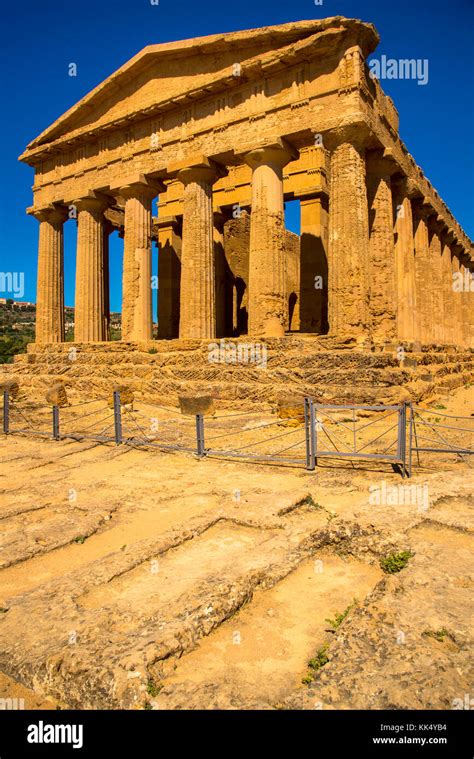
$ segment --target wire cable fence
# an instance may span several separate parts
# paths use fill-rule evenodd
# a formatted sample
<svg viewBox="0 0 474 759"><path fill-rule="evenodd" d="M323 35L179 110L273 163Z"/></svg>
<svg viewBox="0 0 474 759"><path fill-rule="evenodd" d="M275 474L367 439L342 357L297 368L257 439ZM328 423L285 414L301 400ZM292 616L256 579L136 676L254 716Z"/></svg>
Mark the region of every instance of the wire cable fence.
<svg viewBox="0 0 474 759"><path fill-rule="evenodd" d="M4 435L19 434L57 439L87 440L139 448L185 451L201 457L216 457L301 466L311 471L318 465L318 459L331 458L349 461L369 461L390 464L405 477L411 475L413 454L420 465L420 453L443 453L454 454L470 464L469 457L474 451L474 418L452 415L406 403L395 405L321 404L307 397L288 414L263 416L255 411L208 413L186 413L182 410L149 401L123 398L118 390L108 397L91 399L72 404L35 404L19 401L4 389L2 414Z"/></svg>

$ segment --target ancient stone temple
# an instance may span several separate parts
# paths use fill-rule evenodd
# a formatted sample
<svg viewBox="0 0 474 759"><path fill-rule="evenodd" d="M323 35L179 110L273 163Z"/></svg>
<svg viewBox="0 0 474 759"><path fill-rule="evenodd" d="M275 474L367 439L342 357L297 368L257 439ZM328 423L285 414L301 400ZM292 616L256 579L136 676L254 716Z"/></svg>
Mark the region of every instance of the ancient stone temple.
<svg viewBox="0 0 474 759"><path fill-rule="evenodd" d="M30 143L20 159L35 168L32 213L39 221L37 343L61 342L64 338L63 298L63 226L71 217L77 225L75 342L82 343L108 340L108 235L116 228L123 237L123 341L146 341L152 338L152 257L157 245L159 337L209 339L226 335L281 336L288 332L348 335L362 341L419 340L425 343L471 343L473 309L469 309L469 291L453 290L453 274L469 282L473 267L472 244L399 138L397 110L367 68L366 58L377 46L378 34L372 25L338 17L282 25L146 47ZM301 231L296 263L294 246L284 228L284 201L300 199ZM226 248L226 227L238 236L239 223L246 240L242 273L237 271ZM158 216L152 217L152 199L158 198Z"/></svg>

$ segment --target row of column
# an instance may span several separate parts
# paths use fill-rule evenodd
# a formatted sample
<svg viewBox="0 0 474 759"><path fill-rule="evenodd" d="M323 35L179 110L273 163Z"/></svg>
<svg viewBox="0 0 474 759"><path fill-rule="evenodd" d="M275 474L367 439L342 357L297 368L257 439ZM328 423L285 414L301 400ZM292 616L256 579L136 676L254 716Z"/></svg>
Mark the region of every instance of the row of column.
<svg viewBox="0 0 474 759"><path fill-rule="evenodd" d="M301 199L301 330L305 331L314 309L311 298L323 298L323 290L315 287L311 266L327 284L329 330L335 334L377 338L468 344L471 327L468 292L453 289L453 273L465 274L468 262L458 258L459 251L434 217L431 207L421 201L407 179L395 178L396 165L384 158L367 157L364 146L349 128L332 134L328 142L331 150L329 215L320 196ZM184 186L180 288L171 256L166 256L166 244L173 248L173 227L164 229L165 246L159 272L160 286L172 296L159 299L160 335L172 336L177 316L176 298L179 291L179 336L183 338L213 339L221 316L216 309L215 229L211 189L223 170L210 160L180 170L177 176ZM283 167L295 157L295 151L283 141L245 153L244 160L252 168L252 203L249 258L248 309L250 335L281 336L285 332L288 305L285 291ZM115 188L125 201L122 330L122 340L139 341L152 339L151 240L152 200L164 187L146 180ZM76 271L75 340L79 342L105 341L109 338L108 275L108 225L103 214L110 200L95 193L75 201L78 227ZM40 221L36 342L56 342L64 340L63 265L63 227L65 213L56 207L34 213ZM305 238L321 238L321 229L329 217L327 261L325 251L306 245ZM323 316L314 331L323 331Z"/></svg>
<svg viewBox="0 0 474 759"><path fill-rule="evenodd" d="M330 200L328 256L329 282L329 321L331 333L355 336L363 340L370 335L375 341L400 340L471 345L473 332L472 311L469 307L471 266L468 256L461 257L462 249L454 240L429 204L425 203L410 180L399 176L397 166L393 161L366 153L364 145L349 128L331 135ZM464 279L464 289L457 289L456 273Z"/></svg>

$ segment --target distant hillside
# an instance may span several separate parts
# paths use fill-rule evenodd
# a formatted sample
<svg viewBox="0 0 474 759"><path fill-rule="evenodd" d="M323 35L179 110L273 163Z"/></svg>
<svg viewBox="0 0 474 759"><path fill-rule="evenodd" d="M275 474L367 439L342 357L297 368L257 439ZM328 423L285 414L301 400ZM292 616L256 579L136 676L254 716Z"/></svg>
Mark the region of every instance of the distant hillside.
<svg viewBox="0 0 474 759"><path fill-rule="evenodd" d="M36 304L8 299L0 299L0 363L11 363L15 354L25 352L27 344L34 341L36 316ZM74 308L65 307L65 321L66 341L72 341L74 334ZM119 340L121 336L121 313L111 313L111 340Z"/></svg>

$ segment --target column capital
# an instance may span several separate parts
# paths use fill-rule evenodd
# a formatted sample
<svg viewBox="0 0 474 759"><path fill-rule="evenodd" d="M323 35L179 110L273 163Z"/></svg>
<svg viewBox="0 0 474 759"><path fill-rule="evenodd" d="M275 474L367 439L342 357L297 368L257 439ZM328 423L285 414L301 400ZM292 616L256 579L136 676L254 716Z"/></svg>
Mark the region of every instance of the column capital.
<svg viewBox="0 0 474 759"><path fill-rule="evenodd" d="M94 212L101 212L105 210L110 203L110 199L107 196L91 191L86 195L74 200L73 204L79 212L83 210L86 210Z"/></svg>
<svg viewBox="0 0 474 759"><path fill-rule="evenodd" d="M116 186L110 190L114 195L121 196L126 200L133 197L146 197L152 199L166 190L166 186L161 181L149 178L142 174L137 174L125 177L120 185Z"/></svg>
<svg viewBox="0 0 474 759"><path fill-rule="evenodd" d="M169 215L171 216L158 217L157 221L154 222L154 226L155 226L159 229L157 230L172 229L174 232L181 233L182 225L182 216Z"/></svg>
<svg viewBox="0 0 474 759"><path fill-rule="evenodd" d="M241 154L245 163L253 169L257 168L262 165L271 165L280 169L292 161L297 159L299 155L298 151L289 143L281 137L274 142L254 147L247 151Z"/></svg>
<svg viewBox="0 0 474 759"><path fill-rule="evenodd" d="M390 149L386 149L384 150L368 151L366 154L366 170L369 177L374 176L378 178L386 177L391 178L399 169L398 165L394 159Z"/></svg>
<svg viewBox="0 0 474 759"><path fill-rule="evenodd" d="M325 147L331 151L333 151L342 145L348 143L352 145L359 151L364 150L367 146L369 135L369 131L367 125L363 122L359 123L353 123L339 126L323 135L323 142Z"/></svg>
<svg viewBox="0 0 474 759"><path fill-rule="evenodd" d="M35 217L38 221L42 222L45 221L53 223L59 223L63 222L67 219L68 215L67 209L60 206L51 205L40 208L30 207L27 210L27 214Z"/></svg>
<svg viewBox="0 0 474 759"><path fill-rule="evenodd" d="M436 215L436 212L433 208L429 201L424 197L420 197L416 196L413 198L412 207L413 211L417 218L421 219L426 222L432 217Z"/></svg>
<svg viewBox="0 0 474 759"><path fill-rule="evenodd" d="M206 182L212 184L219 178L225 176L227 172L225 169L215 162L209 159L205 161L184 166L178 170L176 175L177 179L185 185L194 182Z"/></svg>
<svg viewBox="0 0 474 759"><path fill-rule="evenodd" d="M412 200L418 198L423 198L423 195L416 181L410 177L404 176L398 176L392 180L392 186L396 193L400 194Z"/></svg>

